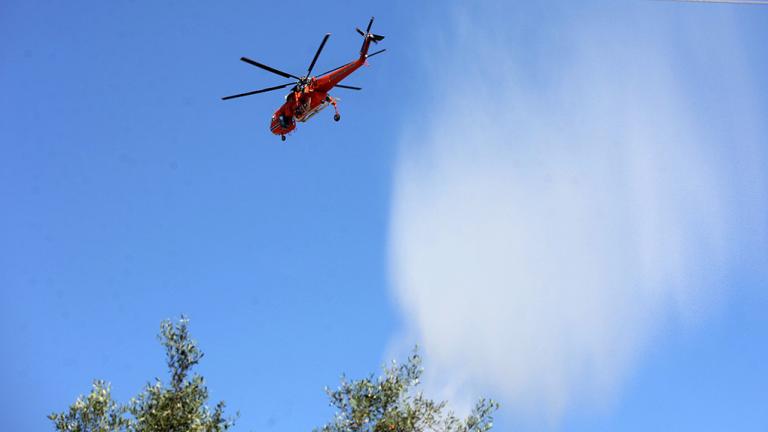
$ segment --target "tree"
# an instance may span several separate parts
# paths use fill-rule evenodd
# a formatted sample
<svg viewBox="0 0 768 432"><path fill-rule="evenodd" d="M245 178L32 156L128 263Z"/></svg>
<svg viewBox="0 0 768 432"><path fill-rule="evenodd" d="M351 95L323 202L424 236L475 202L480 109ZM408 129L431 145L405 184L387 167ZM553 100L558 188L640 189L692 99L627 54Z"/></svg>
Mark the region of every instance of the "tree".
<svg viewBox="0 0 768 432"><path fill-rule="evenodd" d="M120 406L112 399L109 384L103 381L97 380L93 384L91 392L87 397L80 396L74 404L70 406L68 411L61 413L53 413L47 417L54 422L56 431L77 432L101 432L124 431L128 429L130 423L124 416L127 408Z"/></svg>
<svg viewBox="0 0 768 432"><path fill-rule="evenodd" d="M480 399L467 418L461 419L446 409L446 402L436 402L415 391L423 371L420 357L415 350L405 364L399 366L395 363L384 369L384 375L375 379L372 375L367 378L350 382L342 376L341 385L335 390L326 389L330 402L337 410L334 420L314 432L426 432L430 431L449 432L486 432L493 427L493 415L500 405L491 399Z"/></svg>
<svg viewBox="0 0 768 432"><path fill-rule="evenodd" d="M58 432L225 432L234 425L234 420L224 417L225 402L220 402L211 410L206 404L208 393L203 377L190 373L204 355L189 334L188 320L183 317L175 324L167 320L162 322L159 338L165 349L170 378L169 384L165 385L159 380L147 384L141 393L124 406L112 400L109 384L95 380L91 393L84 397L80 396L65 412L48 415ZM461 419L446 408L446 402L437 402L426 397L417 389L422 373L420 357L415 350L403 365L395 363L385 369L382 377L373 376L351 382L342 376L341 385L335 390L326 389L330 402L337 410L334 420L313 432L487 432L493 427L493 415L499 406L494 400L480 399L468 417Z"/></svg>
<svg viewBox="0 0 768 432"><path fill-rule="evenodd" d="M91 392L86 398L80 397L66 412L48 415L58 432L221 432L231 429L235 421L224 417L225 402L219 402L212 411L206 404L208 392L202 376L195 374L190 376L192 368L199 363L203 355L196 343L189 335L187 319L182 316L177 325L167 320L162 322L159 338L166 351L166 359L170 374L170 383L167 387L159 380L147 385L141 393L124 406L117 404L111 397L109 385L101 381L95 381Z"/></svg>

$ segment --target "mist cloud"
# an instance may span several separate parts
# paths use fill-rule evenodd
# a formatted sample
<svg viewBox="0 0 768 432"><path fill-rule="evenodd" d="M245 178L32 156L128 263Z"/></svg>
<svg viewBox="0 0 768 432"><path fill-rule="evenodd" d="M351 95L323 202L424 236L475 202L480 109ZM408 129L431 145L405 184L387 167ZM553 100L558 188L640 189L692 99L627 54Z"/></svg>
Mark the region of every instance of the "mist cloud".
<svg viewBox="0 0 768 432"><path fill-rule="evenodd" d="M612 399L660 327L675 319L693 320L717 297L739 241L757 232L759 221L750 215L765 215L760 199L739 199L745 195L764 197L761 190L742 191L744 185L761 184L757 132L751 126L758 118L748 100L738 97L705 114L691 97L688 81L694 65L713 67L705 57L683 66L664 42L674 32L662 29L655 37L638 40L619 23L599 32L589 21L567 31L570 51L552 64L560 72L537 81L525 76L524 55L479 29L484 27L468 18L453 27L451 55L433 50L435 104L404 130L392 204L391 263L394 290L408 328L423 346L432 380L449 397L460 400L491 391L502 397L507 407L556 418L579 401L601 402ZM749 76L743 62L733 58L713 66L743 82ZM723 127L741 131L724 139L713 134L712 119L731 118ZM738 54L736 41L716 48ZM749 96L747 83L729 89ZM747 205L734 210L734 202Z"/></svg>

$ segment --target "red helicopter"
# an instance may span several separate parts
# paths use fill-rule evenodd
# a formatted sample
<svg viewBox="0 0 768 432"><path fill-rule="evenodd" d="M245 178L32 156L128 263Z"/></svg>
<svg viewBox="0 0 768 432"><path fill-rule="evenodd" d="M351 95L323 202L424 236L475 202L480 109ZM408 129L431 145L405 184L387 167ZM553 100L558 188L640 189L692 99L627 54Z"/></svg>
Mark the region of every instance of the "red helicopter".
<svg viewBox="0 0 768 432"><path fill-rule="evenodd" d="M386 48L368 55L369 46L371 42L377 43L385 38L383 36L370 33L374 18L372 17L365 32L356 27L357 32L364 37L359 57L355 60L317 76L310 76L315 64L331 33L325 35L309 66L307 74L302 78L265 65L245 57L240 57L242 61L286 78L293 78L298 81L277 86L225 97L221 100L227 100L271 91L293 86L290 93L285 97L286 102L272 115L270 130L285 142L286 135L296 128L296 121L305 122L320 111L329 105L333 105L335 111L334 120L339 122L340 116L337 105L337 100L327 93L335 87L354 90L360 90L362 88L338 84L345 78L364 64L368 58L386 51Z"/></svg>

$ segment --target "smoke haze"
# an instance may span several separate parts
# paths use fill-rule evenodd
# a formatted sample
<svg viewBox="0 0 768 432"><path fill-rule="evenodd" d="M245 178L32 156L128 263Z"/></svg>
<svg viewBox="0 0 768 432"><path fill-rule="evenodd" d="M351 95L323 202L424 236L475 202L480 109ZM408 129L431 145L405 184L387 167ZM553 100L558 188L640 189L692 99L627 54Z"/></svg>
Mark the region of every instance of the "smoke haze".
<svg viewBox="0 0 768 432"><path fill-rule="evenodd" d="M580 402L600 404L611 401L659 329L678 320L695 323L718 298L735 250L760 231L763 214L759 118L751 103L748 73L729 19L716 19L714 25L725 29L709 55L682 41L673 49L666 42L686 30L671 21L636 35L635 16L618 14L609 29L588 20L569 26L558 39L569 49L537 59L557 71L532 79L522 47L507 43L505 34L486 32L479 17L458 13L445 34L444 46L427 50L436 102L404 130L393 195L391 238L391 264L394 293L405 318L406 332L421 343L434 387L459 404L488 391L501 397L507 408L555 419ZM706 76L729 76L716 107L693 95L689 76L704 68ZM712 129L715 119L725 131ZM727 60L711 60L722 53Z"/></svg>

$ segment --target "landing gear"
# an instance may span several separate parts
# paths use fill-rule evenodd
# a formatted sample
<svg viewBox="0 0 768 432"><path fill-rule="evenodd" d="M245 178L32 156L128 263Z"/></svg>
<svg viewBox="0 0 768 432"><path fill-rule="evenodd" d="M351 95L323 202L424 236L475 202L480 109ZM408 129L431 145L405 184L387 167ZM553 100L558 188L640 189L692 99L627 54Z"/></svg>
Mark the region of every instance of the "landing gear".
<svg viewBox="0 0 768 432"><path fill-rule="evenodd" d="M282 141L286 141L286 139L285 135L281 135L281 139Z"/></svg>
<svg viewBox="0 0 768 432"><path fill-rule="evenodd" d="M335 112L333 119L337 122L339 121L341 117L339 112L338 110L337 103L336 99L330 96L326 96L326 101L330 102L334 108Z"/></svg>

